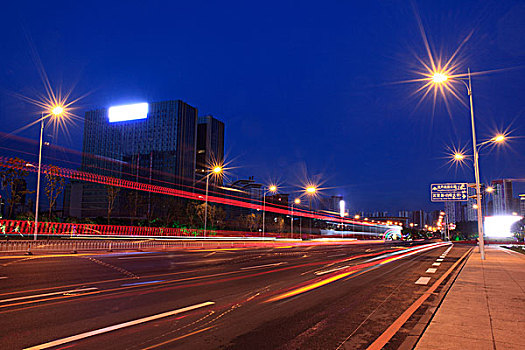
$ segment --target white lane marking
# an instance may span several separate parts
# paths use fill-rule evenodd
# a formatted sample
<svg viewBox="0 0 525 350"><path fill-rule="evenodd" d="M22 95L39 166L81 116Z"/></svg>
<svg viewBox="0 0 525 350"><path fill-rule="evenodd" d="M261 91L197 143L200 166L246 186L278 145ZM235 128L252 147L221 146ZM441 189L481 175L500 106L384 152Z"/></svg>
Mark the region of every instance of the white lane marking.
<svg viewBox="0 0 525 350"><path fill-rule="evenodd" d="M7 279L7 277L5 276L0 276L0 279Z"/></svg>
<svg viewBox="0 0 525 350"><path fill-rule="evenodd" d="M215 302L208 301L203 303L197 304L183 308L159 314L111 326L87 332L38 345L27 348L24 350L48 349L46 348L54 347L74 341L101 334L124 328L151 321L167 317L181 313L193 310L203 307L215 304Z"/></svg>
<svg viewBox="0 0 525 350"><path fill-rule="evenodd" d="M206 255L204 256L207 257L208 257L212 255L216 254L216 251L210 253Z"/></svg>
<svg viewBox="0 0 525 350"><path fill-rule="evenodd" d="M166 280L155 280L153 281L149 281L139 282L133 283L123 284L120 286L129 286L144 285L148 284L159 283L164 281Z"/></svg>
<svg viewBox="0 0 525 350"><path fill-rule="evenodd" d="M442 262L444 259L439 258L435 260L438 262Z"/></svg>
<svg viewBox="0 0 525 350"><path fill-rule="evenodd" d="M427 285L431 278L432 277L420 277L415 283L415 284L422 285Z"/></svg>
<svg viewBox="0 0 525 350"><path fill-rule="evenodd" d="M281 265L285 263L284 262L280 262L278 263L268 264L255 266L245 267L241 268L241 270L253 269L266 267L275 266Z"/></svg>
<svg viewBox="0 0 525 350"><path fill-rule="evenodd" d="M438 270L435 268L428 268L426 271L426 273L434 273Z"/></svg>
<svg viewBox="0 0 525 350"><path fill-rule="evenodd" d="M91 287L89 288L79 289L63 291L49 293L19 297L7 299L0 300L0 303L4 303L13 301L43 297L62 294L69 294L88 291L98 290L99 289L95 287Z"/></svg>
<svg viewBox="0 0 525 350"><path fill-rule="evenodd" d="M441 263L437 262L435 263L433 263L432 266L440 266Z"/></svg>
<svg viewBox="0 0 525 350"><path fill-rule="evenodd" d="M328 273L340 270L346 268L350 267L348 266L344 266L340 267L328 270L322 271L317 271L313 274L320 276L318 275L323 275Z"/></svg>

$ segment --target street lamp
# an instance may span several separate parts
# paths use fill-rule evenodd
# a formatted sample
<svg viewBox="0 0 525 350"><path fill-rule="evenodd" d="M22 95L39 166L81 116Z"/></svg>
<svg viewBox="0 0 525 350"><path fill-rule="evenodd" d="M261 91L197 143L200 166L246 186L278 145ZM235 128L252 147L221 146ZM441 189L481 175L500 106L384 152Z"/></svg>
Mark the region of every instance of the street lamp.
<svg viewBox="0 0 525 350"><path fill-rule="evenodd" d="M478 227L479 244L481 259L484 261L485 257L483 223L481 203L480 178L479 169L479 158L477 141L476 140L473 101L470 69L468 69L468 84L463 80L459 78L453 79L463 83L467 89L467 93L469 97L470 107L473 149L474 161L474 169L476 185L476 199L477 205ZM440 84L444 84L453 77L441 72L435 72L432 76L432 82L437 85ZM504 138L497 137L500 143Z"/></svg>
<svg viewBox="0 0 525 350"><path fill-rule="evenodd" d="M300 198L295 198L294 203L292 203L291 208L291 238L293 238L293 220L294 220L293 216L294 212L293 213L294 205L295 204L297 205L301 203L301 202Z"/></svg>
<svg viewBox="0 0 525 350"><path fill-rule="evenodd" d="M312 197L316 195L317 191L317 187L313 185L310 185L305 188L305 191L309 198L309 209L311 213L312 211ZM312 232L312 226L313 218L310 218L310 227L309 234L313 233Z"/></svg>
<svg viewBox="0 0 525 350"><path fill-rule="evenodd" d="M461 161L465 159L465 155L459 152L455 152L453 156L454 160L459 161Z"/></svg>
<svg viewBox="0 0 525 350"><path fill-rule="evenodd" d="M262 237L264 237L265 233L265 200L266 194L270 192L273 193L277 192L277 186L275 185L270 185L267 191L263 191L263 206L262 231Z"/></svg>
<svg viewBox="0 0 525 350"><path fill-rule="evenodd" d="M223 167L219 165L216 165L211 168L209 173L206 176L206 184L205 205L205 212L204 229L203 236L206 237L207 226L207 222L208 196L209 181L209 177L213 175L215 176L219 176L223 171Z"/></svg>
<svg viewBox="0 0 525 350"><path fill-rule="evenodd" d="M35 222L34 233L34 240L37 241L38 229L38 225L39 203L40 191L41 171L42 149L42 144L44 128L44 120L50 117L53 118L59 118L63 116L66 112L65 106L59 104L55 104L47 113L45 116L43 111L41 114L41 123L39 145L39 159L37 175L37 187L36 191L35 212L35 217L34 224Z"/></svg>

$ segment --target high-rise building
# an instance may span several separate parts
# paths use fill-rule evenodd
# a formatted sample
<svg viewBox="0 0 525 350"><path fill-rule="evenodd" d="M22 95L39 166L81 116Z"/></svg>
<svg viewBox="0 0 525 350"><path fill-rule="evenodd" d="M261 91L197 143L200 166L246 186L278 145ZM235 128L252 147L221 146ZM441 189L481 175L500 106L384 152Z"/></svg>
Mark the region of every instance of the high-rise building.
<svg viewBox="0 0 525 350"><path fill-rule="evenodd" d="M319 206L321 211L322 210L338 213L340 212L340 203L342 199L343 201L343 196L332 196L328 197L322 198L320 200Z"/></svg>
<svg viewBox="0 0 525 350"><path fill-rule="evenodd" d="M123 178L139 182L179 188L194 184L195 174L197 127L197 109L179 100L166 101L105 108L85 112L82 166L81 170L98 174ZM82 187L83 194L77 197L82 199L81 212L82 217L104 216L107 209L107 190L105 186L86 182Z"/></svg>
<svg viewBox="0 0 525 350"><path fill-rule="evenodd" d="M519 206L520 210L520 216L525 217L525 193L521 194L519 194L520 204Z"/></svg>
<svg viewBox="0 0 525 350"><path fill-rule="evenodd" d="M424 211L420 210L415 210L417 211L412 211L412 218L411 222L418 228L423 228L427 221L425 216L426 216Z"/></svg>
<svg viewBox="0 0 525 350"><path fill-rule="evenodd" d="M210 115L198 117L197 136L196 173L197 178L205 177L210 168L216 165L224 165L224 134L225 128L224 123ZM210 181L215 181L218 185L222 185L222 176L219 176L210 178Z"/></svg>
<svg viewBox="0 0 525 350"><path fill-rule="evenodd" d="M512 181L508 179L501 179L492 181L492 186L495 190L492 192L493 202L493 215L500 215L511 214L513 209L513 196Z"/></svg>
<svg viewBox="0 0 525 350"><path fill-rule="evenodd" d="M447 221L451 223L455 223L460 221L462 220L458 220L457 209L457 203L462 203L460 202L451 201L447 201L445 202L444 203L444 211L447 217Z"/></svg>
<svg viewBox="0 0 525 350"><path fill-rule="evenodd" d="M468 200L466 203L465 211L465 215L466 221L477 221L478 218L477 205L476 188L472 187L468 187Z"/></svg>
<svg viewBox="0 0 525 350"><path fill-rule="evenodd" d="M401 217L407 218L411 218L411 213L410 211L402 210L398 212L398 216Z"/></svg>

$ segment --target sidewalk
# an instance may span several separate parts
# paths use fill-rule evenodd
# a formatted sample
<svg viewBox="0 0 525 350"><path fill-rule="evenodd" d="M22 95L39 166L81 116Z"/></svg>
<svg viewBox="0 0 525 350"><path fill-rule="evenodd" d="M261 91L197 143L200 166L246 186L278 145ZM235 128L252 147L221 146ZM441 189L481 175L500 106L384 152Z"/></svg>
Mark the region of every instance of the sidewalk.
<svg viewBox="0 0 525 350"><path fill-rule="evenodd" d="M498 246L486 246L486 260L481 261L478 247L472 254L417 344L416 349L525 349L525 255L507 250Z"/></svg>

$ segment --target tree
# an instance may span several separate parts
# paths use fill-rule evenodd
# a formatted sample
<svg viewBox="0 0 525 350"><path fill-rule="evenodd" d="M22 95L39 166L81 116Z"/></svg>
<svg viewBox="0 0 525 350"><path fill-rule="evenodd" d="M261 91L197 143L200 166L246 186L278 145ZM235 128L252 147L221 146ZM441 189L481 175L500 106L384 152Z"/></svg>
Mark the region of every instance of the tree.
<svg viewBox="0 0 525 350"><path fill-rule="evenodd" d="M46 182L44 189L49 201L49 219L51 219L53 209L56 203L57 198L63 191L65 186L65 182L64 178L59 175L59 168L55 166L52 166L47 169L45 174Z"/></svg>
<svg viewBox="0 0 525 350"><path fill-rule="evenodd" d="M26 185L26 179L28 172L25 168L27 163L21 159L14 157L16 158L10 158L7 163L9 167L4 167L0 169L0 176L3 186L8 188L9 198L7 198L7 202L9 205L8 218L12 218L16 206L22 202L26 195L35 192L33 191L28 191Z"/></svg>
<svg viewBox="0 0 525 350"><path fill-rule="evenodd" d="M258 228L260 221L261 217L262 216L257 214L251 213L253 214L248 214L244 216L244 221L247 228L251 232L252 232Z"/></svg>
<svg viewBox="0 0 525 350"><path fill-rule="evenodd" d="M218 206L214 207L214 213L213 220L217 228L222 227L224 223L224 221L226 217L226 213L224 209L221 207Z"/></svg>
<svg viewBox="0 0 525 350"><path fill-rule="evenodd" d="M120 187L106 185L107 193L108 204L107 211L107 224L109 225L110 221L110 217L113 210L116 199L120 191Z"/></svg>
<svg viewBox="0 0 525 350"><path fill-rule="evenodd" d="M195 227L198 223L199 218L198 211L198 203L194 201L189 201L186 206L186 212L188 223L190 227Z"/></svg>
<svg viewBox="0 0 525 350"><path fill-rule="evenodd" d="M279 233L283 233L284 231L285 221L283 217L278 217L277 219L276 217L278 230Z"/></svg>
<svg viewBox="0 0 525 350"><path fill-rule="evenodd" d="M184 215L184 211L185 209L181 203L180 199L174 196L165 196L165 199L163 196L163 204L161 207L163 208L162 217L164 222L167 227L172 227L175 223L175 221L180 220Z"/></svg>

